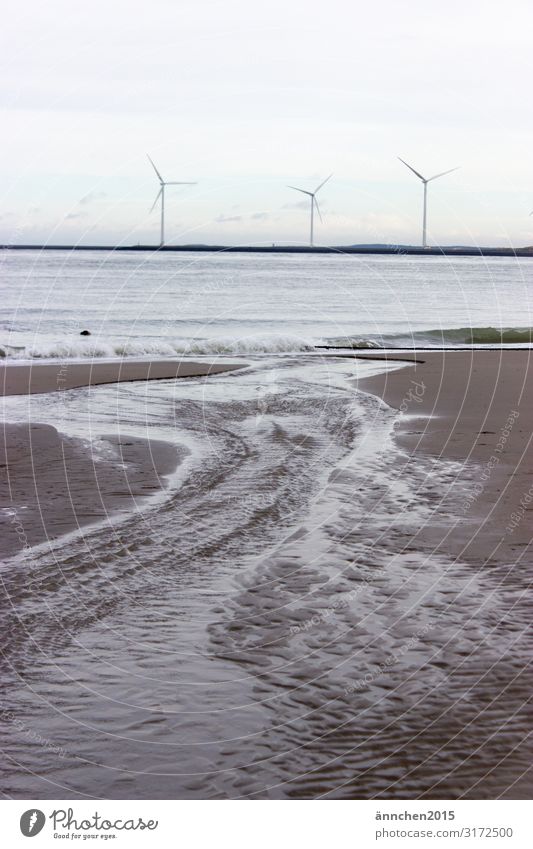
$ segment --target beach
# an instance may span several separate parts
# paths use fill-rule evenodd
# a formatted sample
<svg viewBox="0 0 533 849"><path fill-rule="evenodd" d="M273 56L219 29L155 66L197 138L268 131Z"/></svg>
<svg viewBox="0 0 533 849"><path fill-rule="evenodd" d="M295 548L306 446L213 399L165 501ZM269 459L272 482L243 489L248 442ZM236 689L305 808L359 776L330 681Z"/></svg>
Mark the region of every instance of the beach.
<svg viewBox="0 0 533 849"><path fill-rule="evenodd" d="M446 541L449 551L459 557L467 557L475 563L518 563L529 556L531 536L531 474L533 466L533 449L530 423L533 415L532 360L531 351L476 351L420 352L412 368L370 378L359 383L360 388L374 393L403 414L395 430L395 438L409 453L421 451L435 457L452 459L463 464L465 479L470 480L470 490L464 502L462 520ZM520 521L512 518L527 497Z"/></svg>
<svg viewBox="0 0 533 849"><path fill-rule="evenodd" d="M3 642L0 787L9 798L56 799L406 799L527 798L531 791L530 622L531 420L529 260L488 257L376 256L161 252L19 251L2 253L5 314L0 329L2 588L0 615Z"/></svg>
<svg viewBox="0 0 533 849"><path fill-rule="evenodd" d="M93 441L61 434L53 425L29 422L14 424L4 423L0 437L0 459L3 471L0 481L0 505L7 513L3 516L0 554L5 557L46 541L50 542L81 527L112 519L115 515L139 510L151 496L166 488L168 479L188 452L186 448L159 440L106 433ZM203 376L232 370L240 365L183 361L132 361L125 362L4 364L0 365L0 384L3 395L37 394L121 382Z"/></svg>
<svg viewBox="0 0 533 849"><path fill-rule="evenodd" d="M418 355L392 354L356 355L361 359L413 362L413 366L358 380L357 388L377 396L402 415L395 426L395 440L410 453L421 451L436 457L452 459L463 464L465 476L472 480L472 492L465 498L464 514L447 543L455 556L467 556L480 562L527 556L530 536L530 500L526 501L520 523L511 517L529 491L532 460L531 432L528 425L533 415L533 398L530 351L422 352ZM28 538L33 542L44 540L57 525L65 531L94 519L95 502L100 501L101 517L107 516L103 471L96 480L96 469L109 471L105 463L96 464L73 439L62 440L53 426L29 423L25 425L4 425L2 436L2 454L10 484L11 497L17 501L17 488L31 489L37 504L45 504L39 533L32 527ZM164 379L218 374L244 367L242 363L131 360L114 362L6 364L0 366L0 382L4 395L58 391L115 382ZM175 470L179 458L174 448L162 442L129 438L117 458L129 467L123 483L125 501L114 491L114 508L132 507L141 494L162 485L162 478ZM72 503L73 478L82 489L76 494L78 516L65 517L65 506ZM54 494L54 508L39 496L39 483ZM121 444L112 435L106 443L119 449ZM116 490L117 480L110 478L109 489Z"/></svg>
<svg viewBox="0 0 533 849"><path fill-rule="evenodd" d="M63 391L84 386L92 386L119 382L192 377L219 373L240 367L239 363L206 363L184 360L138 360L133 358L128 360L74 362L66 360L55 363L14 363L0 364L0 395L14 395L40 393L54 391Z"/></svg>
<svg viewBox="0 0 533 849"><path fill-rule="evenodd" d="M13 612L5 611L6 651L17 677L5 676L5 716L17 716L18 727L10 723L1 783L11 796L55 797L151 798L527 798L530 794L530 605L525 594L529 584L531 380L529 351L470 351L378 353L256 359L252 368L223 371L222 358L208 378L147 380L162 371L153 362L141 380L55 392L49 365L40 366L50 393L6 398L12 414L32 416L5 429L8 461L15 470L8 555L24 542L17 556L6 561L4 579ZM34 727L50 745L36 748L27 737ZM80 439L91 421L91 442Z"/></svg>
<svg viewBox="0 0 533 849"><path fill-rule="evenodd" d="M153 6L16 4L4 14L3 173L0 231L0 777L6 842L127 839L167 846L184 830L199 845L324 848L353 834L358 848L483 839L507 848L526 846L533 786L533 170L527 65L531 62L532 4L328 4L168 3ZM306 801L306 809L274 808L258 839L254 802ZM198 817L203 802L242 802L224 817ZM349 801L333 820L322 801Z"/></svg>

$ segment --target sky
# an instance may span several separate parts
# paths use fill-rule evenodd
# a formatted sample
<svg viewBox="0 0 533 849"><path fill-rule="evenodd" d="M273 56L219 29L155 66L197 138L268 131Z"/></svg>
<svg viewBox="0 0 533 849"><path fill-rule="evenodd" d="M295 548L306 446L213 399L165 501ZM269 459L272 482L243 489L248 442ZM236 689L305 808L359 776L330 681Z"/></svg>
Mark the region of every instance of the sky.
<svg viewBox="0 0 533 849"><path fill-rule="evenodd" d="M197 181L197 185L167 188L167 243L263 244L308 242L309 216L307 198L286 187L290 184L313 190L330 172L334 175L318 196L324 223L316 220L315 239L318 244L420 243L423 185L396 158L401 155L426 177L459 165L459 170L429 185L428 240L436 244L533 245L533 124L531 104L533 4L519 0L500 2L385 2L274 0L261 4L243 0L154 0L150 4L118 0L26 2L5 4L0 37L2 144L0 167L0 239L1 243L98 244L156 244L159 237L159 210L149 211L159 187L146 155L151 155L166 180Z"/></svg>

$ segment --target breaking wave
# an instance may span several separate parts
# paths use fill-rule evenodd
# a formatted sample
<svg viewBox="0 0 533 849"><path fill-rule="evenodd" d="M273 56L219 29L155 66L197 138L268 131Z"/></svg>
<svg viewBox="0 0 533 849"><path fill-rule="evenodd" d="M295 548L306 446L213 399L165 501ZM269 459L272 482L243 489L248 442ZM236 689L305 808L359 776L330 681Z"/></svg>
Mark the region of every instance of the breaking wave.
<svg viewBox="0 0 533 849"><path fill-rule="evenodd" d="M41 343L25 347L18 347L7 345L0 345L0 357L12 359L68 359L91 358L140 357L150 356L161 357L175 357L179 355L245 354L303 352L315 350L312 342L295 336L268 335L262 336L251 335L247 337L223 337L211 339L154 340L144 339L136 339L119 342L107 342L96 339L82 340L76 338L54 343Z"/></svg>
<svg viewBox="0 0 533 849"><path fill-rule="evenodd" d="M0 358L17 359L68 359L134 357L161 357L258 354L309 352L317 349L384 349L393 348L412 349L472 346L531 345L533 341L533 328L464 327L466 328L436 329L368 336L346 336L314 341L297 336L274 334L218 337L210 339L180 339L174 340L142 339L132 339L124 341L104 341L97 338L81 339L77 337L49 343L41 342L26 347L0 344Z"/></svg>
<svg viewBox="0 0 533 849"><path fill-rule="evenodd" d="M469 346L484 345L531 345L533 341L533 328L464 327L464 328L431 329L407 333L385 334L378 336L365 338L357 337L342 337L328 340L328 344L323 347L332 347L358 349L399 347L404 348Z"/></svg>

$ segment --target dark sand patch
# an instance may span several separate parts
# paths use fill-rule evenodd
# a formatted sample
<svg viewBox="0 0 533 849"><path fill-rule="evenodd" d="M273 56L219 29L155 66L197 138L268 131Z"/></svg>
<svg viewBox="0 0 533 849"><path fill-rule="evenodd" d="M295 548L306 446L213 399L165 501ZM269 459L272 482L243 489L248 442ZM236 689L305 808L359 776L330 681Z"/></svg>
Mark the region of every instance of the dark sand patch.
<svg viewBox="0 0 533 849"><path fill-rule="evenodd" d="M0 554L5 557L13 555L27 547L57 538L78 528L97 523L122 511L130 511L147 504L145 500L167 486L167 476L173 473L188 452L187 448L156 440L148 440L127 436L102 438L91 442L66 436L47 423L4 424L0 438L0 519L1 533Z"/></svg>
<svg viewBox="0 0 533 849"><path fill-rule="evenodd" d="M150 360L119 359L111 361L101 361L90 360L83 362L59 361L55 363L43 363L37 362L0 364L0 395L15 395L43 393L78 388L82 386L121 382L206 376L242 368L246 365L241 363L203 362L184 360Z"/></svg>

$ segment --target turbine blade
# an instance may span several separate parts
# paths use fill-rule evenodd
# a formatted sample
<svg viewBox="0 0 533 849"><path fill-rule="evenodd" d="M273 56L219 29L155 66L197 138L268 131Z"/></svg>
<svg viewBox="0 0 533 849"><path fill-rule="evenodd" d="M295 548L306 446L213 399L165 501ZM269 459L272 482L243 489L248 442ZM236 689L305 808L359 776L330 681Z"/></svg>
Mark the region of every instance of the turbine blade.
<svg viewBox="0 0 533 849"><path fill-rule="evenodd" d="M287 186L287 187L303 193L309 196L313 196L313 193L310 192L293 186Z"/></svg>
<svg viewBox="0 0 533 849"><path fill-rule="evenodd" d="M444 172L442 172L429 178L427 181L428 182L436 179L459 169L459 166L456 167L448 170Z"/></svg>
<svg viewBox="0 0 533 849"><path fill-rule="evenodd" d="M425 178L417 171L410 165L404 160L400 157L397 158L407 167L420 179L424 182L427 182Z"/></svg>
<svg viewBox="0 0 533 849"><path fill-rule="evenodd" d="M314 194L318 193L319 190L330 180L333 175L333 173L332 173L316 188Z"/></svg>
<svg viewBox="0 0 533 849"><path fill-rule="evenodd" d="M180 181L176 182L174 181L172 182L165 182L165 185L196 185L197 183L198 182L193 182L187 181L189 182Z"/></svg>
<svg viewBox="0 0 533 849"><path fill-rule="evenodd" d="M318 202L315 196L313 194L313 198L315 206L317 212L321 223L323 223L323 219L321 214Z"/></svg>
<svg viewBox="0 0 533 849"><path fill-rule="evenodd" d="M165 182L164 181L161 175L150 156L147 153L147 156L155 172L161 183Z"/></svg>
<svg viewBox="0 0 533 849"><path fill-rule="evenodd" d="M162 186L157 194L153 204L150 210L150 214L152 212L156 205L162 193L163 189Z"/></svg>

